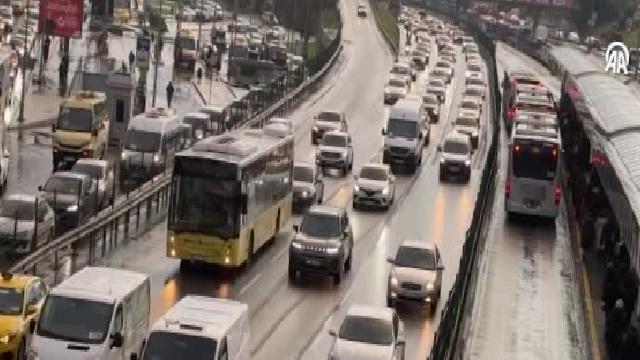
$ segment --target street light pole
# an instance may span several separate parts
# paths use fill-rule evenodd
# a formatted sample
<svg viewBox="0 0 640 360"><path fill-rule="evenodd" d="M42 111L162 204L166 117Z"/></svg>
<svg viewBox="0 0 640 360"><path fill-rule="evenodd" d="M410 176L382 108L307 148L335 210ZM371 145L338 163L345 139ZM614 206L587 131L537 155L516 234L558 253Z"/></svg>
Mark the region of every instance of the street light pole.
<svg viewBox="0 0 640 360"><path fill-rule="evenodd" d="M21 70L22 68L22 82L21 97L19 110L18 123L23 124L25 120L24 117L24 110L26 91L26 68L27 70L26 62L28 54L27 55L28 31L28 20L30 13L30 0L26 0L26 14L24 19L25 37L23 52ZM19 132L19 137L22 137L22 132Z"/></svg>

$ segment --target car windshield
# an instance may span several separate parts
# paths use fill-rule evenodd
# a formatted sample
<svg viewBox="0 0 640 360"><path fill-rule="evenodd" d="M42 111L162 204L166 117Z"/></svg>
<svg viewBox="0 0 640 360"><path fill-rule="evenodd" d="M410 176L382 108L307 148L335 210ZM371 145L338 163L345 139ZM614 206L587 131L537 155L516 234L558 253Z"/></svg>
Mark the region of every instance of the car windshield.
<svg viewBox="0 0 640 360"><path fill-rule="evenodd" d="M482 94L482 89L478 88L467 88L465 92L465 95L477 96L481 96Z"/></svg>
<svg viewBox="0 0 640 360"><path fill-rule="evenodd" d="M481 66L478 64L469 64L468 66L468 70L471 71L476 72L480 72L481 70Z"/></svg>
<svg viewBox="0 0 640 360"><path fill-rule="evenodd" d="M461 104L461 108L468 109L478 110L479 108L478 103L474 101L463 101Z"/></svg>
<svg viewBox="0 0 640 360"><path fill-rule="evenodd" d="M79 193L81 184L81 181L77 179L55 176L50 178L47 182L45 186L45 191L50 193L65 194L72 194L74 195Z"/></svg>
<svg viewBox="0 0 640 360"><path fill-rule="evenodd" d="M336 147L346 147L347 143L347 140L345 136L337 135L325 134L322 139L322 145Z"/></svg>
<svg viewBox="0 0 640 360"><path fill-rule="evenodd" d="M408 67L396 65L392 68L391 73L404 75L408 75L409 71Z"/></svg>
<svg viewBox="0 0 640 360"><path fill-rule="evenodd" d="M10 200L5 200L0 213L2 217L20 220L33 220L35 212L35 202L29 201L9 199Z"/></svg>
<svg viewBox="0 0 640 360"><path fill-rule="evenodd" d="M387 171L381 168L373 167L363 167L361 170L360 174L360 178L373 180L380 181L386 181L388 178Z"/></svg>
<svg viewBox="0 0 640 360"><path fill-rule="evenodd" d="M92 109L71 108L65 107L61 111L57 123L56 127L61 130L75 131L84 132L89 132L92 130L93 116Z"/></svg>
<svg viewBox="0 0 640 360"><path fill-rule="evenodd" d="M478 125L475 119L467 117L460 117L455 120L455 124L459 126L474 126L474 127Z"/></svg>
<svg viewBox="0 0 640 360"><path fill-rule="evenodd" d="M401 267L416 268L426 270L436 270L436 261L434 251L430 249L425 249L407 246L401 246L398 250L395 261L395 265Z"/></svg>
<svg viewBox="0 0 640 360"><path fill-rule="evenodd" d="M442 81L436 80L432 80L429 82L429 86L432 87L444 87L444 83Z"/></svg>
<svg viewBox="0 0 640 360"><path fill-rule="evenodd" d="M436 63L436 67L449 68L451 67L451 64L447 62L446 62L441 61Z"/></svg>
<svg viewBox="0 0 640 360"><path fill-rule="evenodd" d="M483 80L480 78L471 78L468 80L468 84L471 85L480 85L480 86L484 85Z"/></svg>
<svg viewBox="0 0 640 360"><path fill-rule="evenodd" d="M427 97L423 97L423 102L426 104L438 104L438 101L436 97L430 96L425 96Z"/></svg>
<svg viewBox="0 0 640 360"><path fill-rule="evenodd" d="M125 136L124 144L124 148L128 150L144 152L156 152L160 151L161 133L144 131L134 129L130 129Z"/></svg>
<svg viewBox="0 0 640 360"><path fill-rule="evenodd" d="M455 154L467 154L469 151L468 145L464 143L456 141L446 141L443 147L443 151L444 153Z"/></svg>
<svg viewBox="0 0 640 360"><path fill-rule="evenodd" d="M303 166L294 166L293 171L293 180L296 181L311 183L313 182L313 169L309 167Z"/></svg>
<svg viewBox="0 0 640 360"><path fill-rule="evenodd" d="M24 295L21 289L9 288L2 287L4 288L0 288L0 315L17 315L22 312L23 302Z"/></svg>
<svg viewBox="0 0 640 360"><path fill-rule="evenodd" d="M417 122L400 119L394 119L389 119L387 129L389 136L395 136L402 137L410 139L415 139L418 135Z"/></svg>
<svg viewBox="0 0 640 360"><path fill-rule="evenodd" d="M399 87L403 88L406 86L406 82L402 80L398 79L390 79L388 84L392 87Z"/></svg>
<svg viewBox="0 0 640 360"><path fill-rule="evenodd" d="M83 299L66 297L53 295L49 295L42 310L38 325L37 333L41 336L60 340L85 343L99 344L103 342L107 335L113 311L113 304L94 301Z"/></svg>
<svg viewBox="0 0 640 360"><path fill-rule="evenodd" d="M352 315L348 315L344 320L339 333L339 338L349 341L379 345L388 345L392 343L393 337L392 326L390 322L381 319Z"/></svg>
<svg viewBox="0 0 640 360"><path fill-rule="evenodd" d="M311 237L320 238L334 238L340 236L340 224L339 217L332 214L308 213L303 219L301 226L301 232Z"/></svg>
<svg viewBox="0 0 640 360"><path fill-rule="evenodd" d="M170 332L158 331L150 334L142 360L171 360L178 359L201 360L208 360L213 359L217 348L217 342L213 339L207 337L182 334Z"/></svg>
<svg viewBox="0 0 640 360"><path fill-rule="evenodd" d="M104 177L103 172L103 167L98 165L76 163L71 171L78 173L84 174L89 176L94 179L101 179Z"/></svg>
<svg viewBox="0 0 640 360"><path fill-rule="evenodd" d="M317 119L322 121L331 122L339 122L341 121L341 117L339 113L331 112L322 112L317 115Z"/></svg>
<svg viewBox="0 0 640 360"><path fill-rule="evenodd" d="M185 38L180 38L180 46L184 49L190 50L194 50L196 47L196 42L194 38L184 37Z"/></svg>

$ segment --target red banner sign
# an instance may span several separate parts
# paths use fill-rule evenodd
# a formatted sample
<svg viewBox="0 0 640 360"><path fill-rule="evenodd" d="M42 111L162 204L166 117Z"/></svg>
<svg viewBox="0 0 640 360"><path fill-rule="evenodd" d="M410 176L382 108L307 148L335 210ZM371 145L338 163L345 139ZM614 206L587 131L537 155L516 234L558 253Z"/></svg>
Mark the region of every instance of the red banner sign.
<svg viewBox="0 0 640 360"><path fill-rule="evenodd" d="M38 30L41 32L46 32L55 36L68 37L72 37L76 38L81 36L84 17L84 4L83 0L40 0L40 14Z"/></svg>

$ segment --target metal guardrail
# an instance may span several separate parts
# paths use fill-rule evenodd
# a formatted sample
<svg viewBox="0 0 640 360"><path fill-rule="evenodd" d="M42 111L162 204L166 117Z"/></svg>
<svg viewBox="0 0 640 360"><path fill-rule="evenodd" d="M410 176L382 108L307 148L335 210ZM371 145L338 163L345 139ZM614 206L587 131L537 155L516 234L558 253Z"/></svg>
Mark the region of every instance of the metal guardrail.
<svg viewBox="0 0 640 360"><path fill-rule="evenodd" d="M429 356L429 360L445 360L462 358L462 353L465 349L464 322L472 310L478 272L477 265L478 258L488 231L495 196L498 165L498 149L501 123L499 119L501 98L496 66L495 51L495 43L474 23L465 21L454 12L449 12L447 7L430 6L426 9L449 16L451 20L466 30L475 37L479 45L481 56L485 59L488 69L488 81L491 91L489 111L493 126L493 133L481 179L481 183L475 205L471 224L466 234L458 269L452 288L449 292L435 336L433 345Z"/></svg>
<svg viewBox="0 0 640 360"><path fill-rule="evenodd" d="M106 208L83 224L56 238L51 242L37 249L16 263L10 268L11 272L37 274L39 266L45 266L47 271L41 273L49 275L49 267L53 267L53 278L51 282L55 283L59 282L58 270L61 266L61 257L70 255L72 260L78 256L78 251L82 245L89 256L86 260L89 265L97 258L106 254L107 250L117 247L120 231L126 239L130 234L131 221L135 218L136 231L139 226L142 214L147 221L156 216L162 215L166 208L170 194L171 174L162 174L141 186L124 197L119 198L114 205ZM342 33L340 30L335 40L328 48L333 50L333 54L322 68L289 93L283 98L259 113L249 118L237 127L249 127L262 126L266 120L273 116L282 116L294 109L310 94L314 91L324 77L336 62L342 50ZM71 272L76 271L72 261ZM100 249L100 255L95 253Z"/></svg>
<svg viewBox="0 0 640 360"><path fill-rule="evenodd" d="M400 44L396 43L384 29L381 23L381 21L377 6L377 2L381 0L369 0L369 4L372 11L375 17L375 22L379 32L383 35L383 37L392 51L396 58L399 54L399 48Z"/></svg>

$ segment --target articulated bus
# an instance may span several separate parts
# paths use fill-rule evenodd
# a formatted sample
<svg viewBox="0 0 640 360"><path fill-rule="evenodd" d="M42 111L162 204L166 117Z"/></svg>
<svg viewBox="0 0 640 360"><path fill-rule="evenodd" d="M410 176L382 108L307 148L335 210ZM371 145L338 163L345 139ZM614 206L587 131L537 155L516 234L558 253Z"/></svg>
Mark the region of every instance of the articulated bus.
<svg viewBox="0 0 640 360"><path fill-rule="evenodd" d="M536 117L530 116L516 118L512 131L505 189L505 209L508 215L515 213L555 218L557 216L558 206L561 199L560 174L561 168L560 162L561 144L560 134L555 117L540 114Z"/></svg>
<svg viewBox="0 0 640 360"><path fill-rule="evenodd" d="M167 244L167 257L182 259L181 266L187 266L195 261L227 267L237 267L252 260L253 255L265 244L276 237L283 225L287 224L291 216L292 201L293 137L283 124L270 124L261 129L239 129L199 141L192 148L176 154L172 183L172 196L169 208Z"/></svg>

